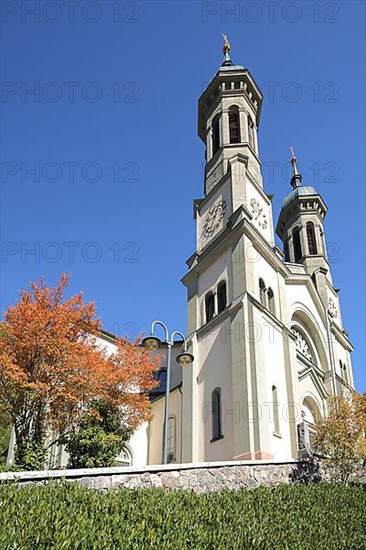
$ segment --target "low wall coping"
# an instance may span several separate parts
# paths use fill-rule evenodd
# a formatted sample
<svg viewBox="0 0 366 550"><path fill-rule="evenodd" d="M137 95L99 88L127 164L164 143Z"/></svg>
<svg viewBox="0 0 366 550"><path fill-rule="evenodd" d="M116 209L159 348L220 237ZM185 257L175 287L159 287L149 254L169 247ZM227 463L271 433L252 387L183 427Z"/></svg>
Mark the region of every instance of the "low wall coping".
<svg viewBox="0 0 366 550"><path fill-rule="evenodd" d="M170 471L192 470L199 469L210 469L240 466L269 466L297 464L300 461L292 459L284 461L278 460L270 460L226 461L192 463L170 464L150 465L143 467L115 467L93 468L71 469L28 471L22 471L6 472L0 473L0 481L13 480L17 479L24 481L50 479L73 478L92 477L114 475L136 475L146 473L154 473Z"/></svg>

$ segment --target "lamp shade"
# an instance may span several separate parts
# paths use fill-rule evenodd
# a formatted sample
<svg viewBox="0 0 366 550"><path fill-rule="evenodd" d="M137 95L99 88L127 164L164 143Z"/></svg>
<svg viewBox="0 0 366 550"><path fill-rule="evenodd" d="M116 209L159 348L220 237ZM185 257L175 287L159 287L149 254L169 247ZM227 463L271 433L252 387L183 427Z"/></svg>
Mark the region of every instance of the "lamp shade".
<svg viewBox="0 0 366 550"><path fill-rule="evenodd" d="M191 354L187 352L182 352L184 353L179 354L176 359L177 363L182 367L190 366L192 363L194 359L194 356Z"/></svg>
<svg viewBox="0 0 366 550"><path fill-rule="evenodd" d="M154 351L158 349L160 347L161 343L160 339L154 336L150 335L151 336L146 337L142 340L141 345L145 348L150 351Z"/></svg>

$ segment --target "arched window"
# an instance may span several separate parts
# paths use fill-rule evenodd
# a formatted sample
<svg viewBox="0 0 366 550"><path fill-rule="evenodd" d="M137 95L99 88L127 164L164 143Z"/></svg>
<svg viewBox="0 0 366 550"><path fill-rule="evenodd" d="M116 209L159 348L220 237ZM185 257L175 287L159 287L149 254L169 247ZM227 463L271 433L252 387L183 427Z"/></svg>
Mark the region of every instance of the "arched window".
<svg viewBox="0 0 366 550"><path fill-rule="evenodd" d="M266 304L265 290L265 284L263 280L264 279L259 279L259 291L261 305L262 304L265 308Z"/></svg>
<svg viewBox="0 0 366 550"><path fill-rule="evenodd" d="M279 406L277 390L276 386L272 385L272 403L273 413L274 431L276 434L280 434L279 415Z"/></svg>
<svg viewBox="0 0 366 550"><path fill-rule="evenodd" d="M295 264L296 263L300 261L302 257L302 253L300 235L300 229L301 228L297 227L293 230L292 236L293 236L294 257Z"/></svg>
<svg viewBox="0 0 366 550"><path fill-rule="evenodd" d="M321 422L321 416L318 407L313 399L308 396L304 401L301 407L302 421L298 426L298 446L300 450L305 448L310 449L314 449L314 442L316 435L317 430L316 426Z"/></svg>
<svg viewBox="0 0 366 550"><path fill-rule="evenodd" d="M169 415L168 420L168 444L167 448L168 458L168 463L170 463L176 460L176 419L175 415Z"/></svg>
<svg viewBox="0 0 366 550"><path fill-rule="evenodd" d="M217 292L218 300L218 313L220 313L225 310L227 304L226 283L227 282L223 281L219 283Z"/></svg>
<svg viewBox="0 0 366 550"><path fill-rule="evenodd" d="M311 345L310 345L301 328L296 325L291 328L292 333L295 335L296 351L300 353L300 358L303 356L309 361L313 363L313 364L317 364L316 357L314 356L314 352Z"/></svg>
<svg viewBox="0 0 366 550"><path fill-rule="evenodd" d="M273 314L275 314L274 295L273 290L270 288L269 288L267 293L268 303L268 307L269 311Z"/></svg>
<svg viewBox="0 0 366 550"><path fill-rule="evenodd" d="M212 292L211 292L206 295L205 300L205 304L206 322L208 322L213 318L215 310L214 296Z"/></svg>
<svg viewBox="0 0 366 550"><path fill-rule="evenodd" d="M159 383L158 390L163 393L166 392L167 372L166 368L162 368L157 371L158 373L158 379Z"/></svg>
<svg viewBox="0 0 366 550"><path fill-rule="evenodd" d="M343 379L343 364L341 360L339 360L339 367L340 371L340 375Z"/></svg>
<svg viewBox="0 0 366 550"><path fill-rule="evenodd" d="M254 133L255 129L254 128L254 124L251 117L249 115L248 118L248 138L249 144L255 151L255 142Z"/></svg>
<svg viewBox="0 0 366 550"><path fill-rule="evenodd" d="M220 117L218 114L214 119L212 123L212 155L213 157L218 150L219 150L220 146Z"/></svg>
<svg viewBox="0 0 366 550"><path fill-rule="evenodd" d="M239 111L237 107L232 105L229 109L228 118L229 116L229 133L230 143L240 143L241 139L240 134L240 124Z"/></svg>
<svg viewBox="0 0 366 550"><path fill-rule="evenodd" d="M215 388L212 393L212 437L212 441L222 438L221 412L221 388Z"/></svg>
<svg viewBox="0 0 366 550"><path fill-rule="evenodd" d="M340 370L340 375L343 380L347 383L348 383L348 377L347 368L346 364L339 360Z"/></svg>
<svg viewBox="0 0 366 550"><path fill-rule="evenodd" d="M126 446L125 446L123 450L117 455L116 460L116 466L132 466L133 464L133 458L131 450Z"/></svg>
<svg viewBox="0 0 366 550"><path fill-rule="evenodd" d="M308 246L308 250L310 255L316 255L317 253L317 246L315 232L314 225L312 222L308 222L306 225L307 240Z"/></svg>

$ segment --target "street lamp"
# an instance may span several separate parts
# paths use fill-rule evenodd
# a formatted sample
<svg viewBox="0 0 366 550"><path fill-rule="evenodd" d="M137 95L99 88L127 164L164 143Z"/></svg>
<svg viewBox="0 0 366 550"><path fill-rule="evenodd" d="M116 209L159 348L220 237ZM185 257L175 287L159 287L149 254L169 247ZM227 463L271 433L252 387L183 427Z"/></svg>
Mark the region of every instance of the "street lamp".
<svg viewBox="0 0 366 550"><path fill-rule="evenodd" d="M183 352L177 356L176 360L181 367L190 366L194 359L193 355L187 352L187 343L183 334L178 331L173 331L169 339L169 330L163 322L156 320L151 324L151 334L143 339L141 345L150 351L156 351L160 346L162 342L159 338L154 335L154 329L156 325L160 325L165 330L165 339L164 341L167 345L167 359L166 368L167 372L166 381L165 409L164 418L164 432L163 455L163 464L167 464L168 460L168 429L169 407L170 385L171 350L174 343L174 336L179 335L183 340Z"/></svg>

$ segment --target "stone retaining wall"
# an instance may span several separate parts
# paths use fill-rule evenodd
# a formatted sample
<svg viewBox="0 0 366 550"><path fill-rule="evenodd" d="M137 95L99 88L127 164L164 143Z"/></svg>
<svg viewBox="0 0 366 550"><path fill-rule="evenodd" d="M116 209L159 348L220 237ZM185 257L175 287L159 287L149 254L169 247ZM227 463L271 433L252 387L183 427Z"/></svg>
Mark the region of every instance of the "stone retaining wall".
<svg viewBox="0 0 366 550"><path fill-rule="evenodd" d="M0 474L0 481L11 480L18 480L19 485L36 484L44 484L52 480L59 480L64 479L71 482L77 482L92 488L101 490L116 489L120 487L137 488L160 487L168 489L181 489L192 490L197 493L215 491L224 489L236 490L242 488L250 488L302 481L319 481L322 476L310 461L271 462L257 461L222 462L190 464L149 466L143 469L127 468L103 468L64 470L54 470L31 472L9 472Z"/></svg>

